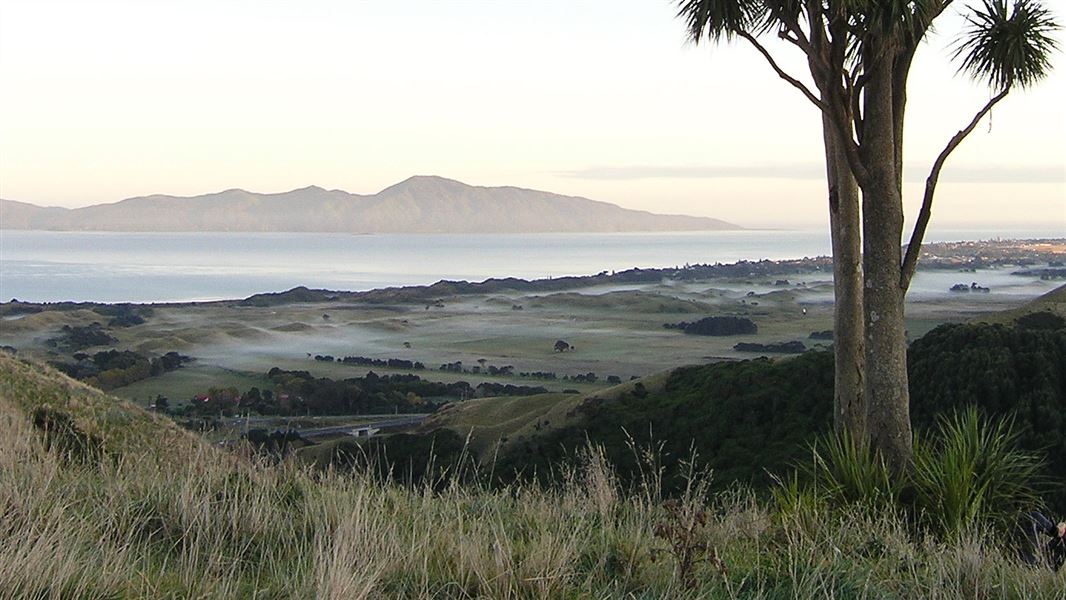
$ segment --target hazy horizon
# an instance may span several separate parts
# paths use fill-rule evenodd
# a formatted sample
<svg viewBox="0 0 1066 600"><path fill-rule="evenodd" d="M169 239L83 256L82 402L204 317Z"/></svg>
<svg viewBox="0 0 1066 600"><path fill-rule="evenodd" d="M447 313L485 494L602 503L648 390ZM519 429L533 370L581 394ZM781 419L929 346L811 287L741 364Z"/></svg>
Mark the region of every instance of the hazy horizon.
<svg viewBox="0 0 1066 600"><path fill-rule="evenodd" d="M813 108L769 69L752 49L735 43L697 48L687 42L673 2L651 0L523 3L423 2L412 3L319 1L302 3L190 2L174 5L115 0L90 4L49 0L30 3L0 0L0 197L43 206L78 207L155 194L193 196L235 188L273 194L313 185L368 195L415 174L437 175L479 186L514 186L608 202L630 209L718 218L746 227L820 227L826 223L820 122ZM941 179L932 223L957 227L1066 226L1066 118L1059 107L1066 88L1060 68L1032 90L1015 90L952 156ZM952 13L920 51L909 89L905 198L908 218L913 219L928 166L942 147L988 97L987 90L954 73L949 47L960 16ZM804 72L792 51L776 46L792 73Z"/></svg>
<svg viewBox="0 0 1066 600"><path fill-rule="evenodd" d="M81 205L66 206L59 204L42 204L9 197L0 196L0 200L20 202L44 208L64 208L71 209L118 204L127 200L155 196L167 196L179 198L193 198L237 190L259 195L280 195L315 187L331 191L340 191L359 196L372 196L386 189L395 183L374 191L328 188L312 183L289 189L262 190L239 187L231 187L197 194L181 195L164 192L158 192ZM1036 219L1032 220L1000 218L994 222L952 221L941 219L933 224L941 231L962 230L970 232L985 231L991 234L1000 231L1024 229L1049 232L1056 231L1059 226L1066 227L1066 220L1060 222ZM757 220L753 223L732 221L727 219L721 220L748 230L788 230L803 231L824 229L826 224L817 220L789 222L781 222ZM653 207L627 206L598 198L581 197L590 200L609 203L626 209L647 211L653 214L667 216L692 216L719 219L715 214L702 214L658 211ZM499 186L488 186L462 181L460 183L476 187L514 187L552 193L557 193L552 190L503 185ZM908 215L908 227L903 242L908 237L913 215ZM413 177L435 177L450 178L439 175L413 175ZM1061 234L1066 237L1066 228ZM4 229L0 223L0 230Z"/></svg>

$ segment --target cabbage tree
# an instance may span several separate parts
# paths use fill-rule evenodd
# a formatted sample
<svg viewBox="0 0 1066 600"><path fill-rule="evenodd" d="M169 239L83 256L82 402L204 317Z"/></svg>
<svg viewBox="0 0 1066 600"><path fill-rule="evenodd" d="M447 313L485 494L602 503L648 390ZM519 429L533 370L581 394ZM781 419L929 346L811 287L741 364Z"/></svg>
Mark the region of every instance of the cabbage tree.
<svg viewBox="0 0 1066 600"><path fill-rule="evenodd" d="M805 96L822 116L836 281L835 345L837 349L836 413L837 426L865 439L895 469L905 468L911 460L912 436L910 424L903 300L918 262L922 240L931 215L934 192L947 158L997 103L1017 87L1028 87L1047 76L1056 43L1051 36L1060 26L1039 0L986 0L961 8L965 24L955 35L953 58L958 61L959 71L988 84L993 94L948 142L930 167L919 213L905 254L901 253L904 223L902 181L907 82L917 49L935 23L954 2L950 0L678 0L679 14L692 41L742 39L760 53L777 75ZM785 70L763 42L767 36L776 36L804 55L813 88Z"/></svg>

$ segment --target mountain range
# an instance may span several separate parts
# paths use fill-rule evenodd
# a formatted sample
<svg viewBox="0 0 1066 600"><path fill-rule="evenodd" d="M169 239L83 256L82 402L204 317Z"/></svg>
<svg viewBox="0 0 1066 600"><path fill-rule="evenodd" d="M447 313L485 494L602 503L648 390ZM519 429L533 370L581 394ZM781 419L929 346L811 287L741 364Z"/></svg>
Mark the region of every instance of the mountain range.
<svg viewBox="0 0 1066 600"><path fill-rule="evenodd" d="M436 176L415 176L369 196L311 186L282 193L263 194L237 189L190 197L155 195L131 198L117 202L72 209L40 206L9 200L0 200L0 229L20 230L96 231L297 232L396 233L506 233L575 232L684 231L742 229L736 225L712 218L659 214L627 209L609 203L514 187L479 187Z"/></svg>

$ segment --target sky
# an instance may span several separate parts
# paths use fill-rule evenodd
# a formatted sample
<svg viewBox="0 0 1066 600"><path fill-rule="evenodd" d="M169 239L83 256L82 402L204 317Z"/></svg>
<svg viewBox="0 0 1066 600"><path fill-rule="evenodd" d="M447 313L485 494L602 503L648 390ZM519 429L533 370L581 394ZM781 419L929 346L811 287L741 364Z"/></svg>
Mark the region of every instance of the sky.
<svg viewBox="0 0 1066 600"><path fill-rule="evenodd" d="M698 46L689 43L670 0L403 1L271 0L0 0L0 198L71 208L155 193L193 195L235 188L274 193L311 185L370 194L413 175L440 175L475 185L513 185L612 202L628 208L717 217L750 227L815 227L827 221L820 119L815 108L774 74L758 54L740 41ZM1066 56L1055 55L1059 70L1031 90L1013 91L952 156L941 177L932 223L939 227L1029 226L1066 229ZM905 200L913 219L931 162L947 142L991 96L988 89L956 74L949 49L961 23L959 2L920 50L908 90ZM792 47L766 42L788 70L801 77L805 67Z"/></svg>

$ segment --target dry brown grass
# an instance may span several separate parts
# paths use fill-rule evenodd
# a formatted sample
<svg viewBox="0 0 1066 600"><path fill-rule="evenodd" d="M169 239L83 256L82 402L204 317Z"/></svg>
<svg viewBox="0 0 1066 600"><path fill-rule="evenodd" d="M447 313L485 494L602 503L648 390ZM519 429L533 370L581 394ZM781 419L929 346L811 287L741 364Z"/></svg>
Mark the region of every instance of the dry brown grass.
<svg viewBox="0 0 1066 600"><path fill-rule="evenodd" d="M562 486L553 489L519 486L496 489L450 482L406 488L357 474L307 471L289 463L272 466L218 451L151 415L47 371L2 358L0 374L0 596L14 598L931 598L1062 598L1066 577L1018 566L991 540L979 537L955 544L916 535L892 516L871 517L810 506L814 518L803 520L741 491L707 498L698 484L679 501L684 511L705 511L704 542L717 549L725 572L702 562L694 567L694 586L683 585L672 560L650 560L664 548L654 529L667 516L654 483L636 490L622 490L601 455L591 449ZM102 436L110 452L95 462L72 462L55 450L49 452L26 411L43 403L70 411L79 425Z"/></svg>

